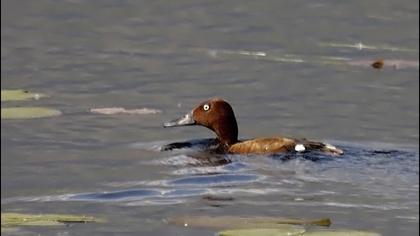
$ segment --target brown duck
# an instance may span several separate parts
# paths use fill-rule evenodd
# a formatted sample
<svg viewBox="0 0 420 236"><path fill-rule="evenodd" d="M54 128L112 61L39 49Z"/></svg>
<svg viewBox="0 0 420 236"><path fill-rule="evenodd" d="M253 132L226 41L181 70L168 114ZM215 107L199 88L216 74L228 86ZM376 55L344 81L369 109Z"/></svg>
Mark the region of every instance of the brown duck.
<svg viewBox="0 0 420 236"><path fill-rule="evenodd" d="M305 139L297 139L278 136L258 138L242 141L238 139L238 128L235 116L232 108L229 103L219 98L213 98L198 105L190 112L178 119L164 123L164 127L169 127L195 125L200 125L208 128L217 134L217 142L223 151L227 153L238 154L270 154L286 152L299 152L315 150L330 154L337 155L343 154L342 150L326 143L312 141Z"/></svg>

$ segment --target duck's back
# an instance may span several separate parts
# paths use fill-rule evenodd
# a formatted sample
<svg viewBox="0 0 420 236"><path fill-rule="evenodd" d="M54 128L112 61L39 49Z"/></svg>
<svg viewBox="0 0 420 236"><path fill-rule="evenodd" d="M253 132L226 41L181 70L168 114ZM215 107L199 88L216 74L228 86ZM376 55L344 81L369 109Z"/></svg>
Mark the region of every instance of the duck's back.
<svg viewBox="0 0 420 236"><path fill-rule="evenodd" d="M229 152L235 154L271 154L285 152L295 151L299 152L306 151L315 150L334 155L341 155L343 151L329 144L325 143L312 141L305 139L294 139L282 137L269 137L267 138L258 138L244 141L240 142L234 144L229 147Z"/></svg>
<svg viewBox="0 0 420 236"><path fill-rule="evenodd" d="M229 152L237 154L250 154L248 153L263 154L285 152L294 150L296 143L293 139L286 138L282 137L270 137L268 138L258 138L244 141L240 142L234 144L229 147Z"/></svg>

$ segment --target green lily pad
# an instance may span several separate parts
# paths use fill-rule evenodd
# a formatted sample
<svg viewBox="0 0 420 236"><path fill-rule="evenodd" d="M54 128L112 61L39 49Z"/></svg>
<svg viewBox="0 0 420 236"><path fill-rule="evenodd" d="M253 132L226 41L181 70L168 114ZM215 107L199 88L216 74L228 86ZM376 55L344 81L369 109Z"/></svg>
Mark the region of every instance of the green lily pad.
<svg viewBox="0 0 420 236"><path fill-rule="evenodd" d="M349 230L329 230L327 231L317 231L307 232L304 234L302 235L307 236L381 236L381 234L374 232L363 231Z"/></svg>
<svg viewBox="0 0 420 236"><path fill-rule="evenodd" d="M17 101L33 99L38 100L39 98L46 97L46 95L41 93L32 93L26 90L18 89L14 90L1 90L1 101Z"/></svg>
<svg viewBox="0 0 420 236"><path fill-rule="evenodd" d="M47 117L58 116L62 114L61 111L54 109L42 107L11 107L9 108L1 108L1 119L23 119L42 118Z"/></svg>
<svg viewBox="0 0 420 236"><path fill-rule="evenodd" d="M229 216L218 216L214 217L208 216L176 216L168 219L168 223L178 225L189 227L200 227L222 229L234 228L238 229L243 228L273 228L282 227L286 224L293 225L305 225L330 226L331 222L329 218L323 218L312 220L300 219L296 219L273 217L251 217Z"/></svg>
<svg viewBox="0 0 420 236"><path fill-rule="evenodd" d="M31 214L9 213L1 213L1 227L31 226L53 226L74 223L102 222L102 220L99 220L93 217L87 216L70 215L48 214Z"/></svg>
<svg viewBox="0 0 420 236"><path fill-rule="evenodd" d="M220 236L288 236L301 235L305 235L305 230L303 229L297 229L297 228L290 225L282 225L285 227L279 228L268 228L246 229L240 229L228 230L222 231L217 234Z"/></svg>

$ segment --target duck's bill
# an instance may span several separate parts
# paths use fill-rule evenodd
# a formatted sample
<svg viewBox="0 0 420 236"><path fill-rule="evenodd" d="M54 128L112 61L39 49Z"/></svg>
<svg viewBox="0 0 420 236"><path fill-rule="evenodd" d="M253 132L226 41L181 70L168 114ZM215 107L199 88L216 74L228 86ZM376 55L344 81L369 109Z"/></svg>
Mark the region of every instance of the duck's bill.
<svg viewBox="0 0 420 236"><path fill-rule="evenodd" d="M166 121L163 125L163 127L171 127L182 126L195 125L196 122L194 121L192 112L186 114L180 118L167 122Z"/></svg>

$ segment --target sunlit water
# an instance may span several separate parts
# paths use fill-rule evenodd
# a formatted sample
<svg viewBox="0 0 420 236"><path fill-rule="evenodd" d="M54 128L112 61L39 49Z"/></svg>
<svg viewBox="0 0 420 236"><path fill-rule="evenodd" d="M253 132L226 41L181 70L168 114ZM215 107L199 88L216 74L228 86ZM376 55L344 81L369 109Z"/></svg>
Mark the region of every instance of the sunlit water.
<svg viewBox="0 0 420 236"><path fill-rule="evenodd" d="M350 1L346 2L264 1L197 2L193 1L109 1L89 2L77 1L2 1L2 55L1 80L2 88L22 88L48 94L51 98L22 102L2 102L2 107L30 105L52 107L64 111L62 116L46 119L24 120L2 120L2 177L1 184L2 212L47 213L64 213L90 215L106 218L107 223L75 225L61 228L22 228L18 234L74 235L214 235L215 230L167 225L166 218L180 215L245 216L272 216L306 218L330 217L333 223L331 227L375 231L385 235L417 235L419 231L419 164L418 1ZM241 138L283 134L327 141L344 149L345 154L338 158L312 153L267 156L251 155L213 155L199 149L185 149L161 152L160 147L171 142L210 137L210 132L203 128L193 127L163 129L161 124L190 110L197 103L212 96L220 96L228 100L235 109ZM162 113L146 115L102 115L89 113L89 108L114 107L160 109ZM405 61L402 65L375 70L366 63L380 58Z"/></svg>

